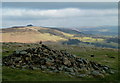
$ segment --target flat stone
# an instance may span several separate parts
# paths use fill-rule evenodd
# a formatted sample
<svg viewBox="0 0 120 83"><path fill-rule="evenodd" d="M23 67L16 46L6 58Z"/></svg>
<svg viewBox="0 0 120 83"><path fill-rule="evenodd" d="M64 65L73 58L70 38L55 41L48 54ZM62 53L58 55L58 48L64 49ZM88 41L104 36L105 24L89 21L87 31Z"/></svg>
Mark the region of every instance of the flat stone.
<svg viewBox="0 0 120 83"><path fill-rule="evenodd" d="M57 69L53 66L49 67L50 70L54 70Z"/></svg>
<svg viewBox="0 0 120 83"><path fill-rule="evenodd" d="M39 70L41 68L33 67L34 70Z"/></svg>
<svg viewBox="0 0 120 83"><path fill-rule="evenodd" d="M17 55L21 52L17 50L18 51L15 51L16 56Z"/></svg>
<svg viewBox="0 0 120 83"><path fill-rule="evenodd" d="M96 77L104 78L104 75L102 74L98 71L92 71L91 74L92 75Z"/></svg>
<svg viewBox="0 0 120 83"><path fill-rule="evenodd" d="M18 54L24 55L28 53L25 51L19 51L21 52Z"/></svg>
<svg viewBox="0 0 120 83"><path fill-rule="evenodd" d="M92 71L91 74L96 76L100 74L100 72L98 71Z"/></svg>
<svg viewBox="0 0 120 83"><path fill-rule="evenodd" d="M72 73L68 73L71 75L75 76L77 74L70 72Z"/></svg>
<svg viewBox="0 0 120 83"><path fill-rule="evenodd" d="M82 78L87 76L87 74L79 74L81 75L77 75L77 77Z"/></svg>
<svg viewBox="0 0 120 83"><path fill-rule="evenodd" d="M70 72L74 72L73 68L65 68L65 71Z"/></svg>
<svg viewBox="0 0 120 83"><path fill-rule="evenodd" d="M45 66L41 66L42 71L43 70L47 69L47 67Z"/></svg>
<svg viewBox="0 0 120 83"><path fill-rule="evenodd" d="M102 68L105 70L105 71L109 69L106 65L105 67Z"/></svg>
<svg viewBox="0 0 120 83"><path fill-rule="evenodd" d="M109 70L108 72L109 74L113 74L116 73L111 70Z"/></svg>

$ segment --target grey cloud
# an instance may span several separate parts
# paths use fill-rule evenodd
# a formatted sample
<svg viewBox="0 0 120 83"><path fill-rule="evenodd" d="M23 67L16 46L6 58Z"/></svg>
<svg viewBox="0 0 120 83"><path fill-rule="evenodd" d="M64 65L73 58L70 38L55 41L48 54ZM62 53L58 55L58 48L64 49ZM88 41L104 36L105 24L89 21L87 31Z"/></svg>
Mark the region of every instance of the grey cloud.
<svg viewBox="0 0 120 83"><path fill-rule="evenodd" d="M37 26L49 26L66 27L71 27L78 26L76 27L83 26L92 26L109 25L117 25L118 20L117 19L118 12L117 11L117 3L110 2L96 3L92 2L88 3L87 2L83 3L84 2L71 3L65 2L67 3L58 2L60 3L56 3L50 2L52 3L31 2L33 3L27 2L21 2L16 3L4 2L3 5L3 19L2 17L3 25L1 26L5 27L19 25L25 25L31 23ZM6 10L7 9L9 10Z"/></svg>
<svg viewBox="0 0 120 83"><path fill-rule="evenodd" d="M70 18L79 17L77 18L82 17L92 17L90 16L94 17L92 16L96 17L101 16L99 17L110 16L115 16L119 13L118 12L116 9L112 10L108 9L104 10L99 10L93 9L95 10L91 9L85 10L86 9L82 10L84 9L73 8L57 9L41 10L35 10L27 9L29 10L23 9L8 9L4 8L3 11L3 19L12 20L35 20L44 19L55 18L59 18L59 19L63 18L61 19L66 18Z"/></svg>
<svg viewBox="0 0 120 83"><path fill-rule="evenodd" d="M113 9L118 7L118 3L116 2L3 2L3 5L2 6L6 8L19 8L34 9L56 9L67 8L71 7L75 8L88 9Z"/></svg>

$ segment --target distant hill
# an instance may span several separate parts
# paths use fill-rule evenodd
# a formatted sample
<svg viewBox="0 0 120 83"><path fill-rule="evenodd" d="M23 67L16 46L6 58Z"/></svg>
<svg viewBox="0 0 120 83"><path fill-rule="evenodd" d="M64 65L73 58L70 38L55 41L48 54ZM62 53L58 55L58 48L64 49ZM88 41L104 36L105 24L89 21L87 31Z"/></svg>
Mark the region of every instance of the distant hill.
<svg viewBox="0 0 120 83"><path fill-rule="evenodd" d="M100 26L96 27L85 27L75 28L79 31L82 31L83 33L88 34L100 35L113 36L117 36L118 34L118 26Z"/></svg>
<svg viewBox="0 0 120 83"><path fill-rule="evenodd" d="M54 29L67 33L74 34L84 34L82 32L70 29L66 28L51 28Z"/></svg>
<svg viewBox="0 0 120 83"><path fill-rule="evenodd" d="M28 43L34 43L42 41L43 42L52 43L56 43L72 45L88 45L93 46L104 47L117 48L117 43L118 43L117 39L119 38L116 37L96 35L91 33L87 33L87 31L89 32L88 28L87 30L86 28L86 34L84 30L71 29L63 28L41 27L29 25L30 26L16 26L9 28L4 28L0 30L0 35L2 35L2 40L0 42L11 42ZM95 30L97 30L96 28Z"/></svg>

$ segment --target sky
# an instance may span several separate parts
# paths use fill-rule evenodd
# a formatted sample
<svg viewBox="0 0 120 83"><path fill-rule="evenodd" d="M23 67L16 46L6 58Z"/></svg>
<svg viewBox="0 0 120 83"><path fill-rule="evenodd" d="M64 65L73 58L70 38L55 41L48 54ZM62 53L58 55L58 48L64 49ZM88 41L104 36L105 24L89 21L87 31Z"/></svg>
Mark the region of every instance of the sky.
<svg viewBox="0 0 120 83"><path fill-rule="evenodd" d="M107 25L112 26L117 26L118 20L118 3L116 2L3 2L2 5L2 28L6 28L14 26L24 26L28 24L33 24L34 26L38 26L55 27L65 27L69 28L73 27L90 26L103 26Z"/></svg>

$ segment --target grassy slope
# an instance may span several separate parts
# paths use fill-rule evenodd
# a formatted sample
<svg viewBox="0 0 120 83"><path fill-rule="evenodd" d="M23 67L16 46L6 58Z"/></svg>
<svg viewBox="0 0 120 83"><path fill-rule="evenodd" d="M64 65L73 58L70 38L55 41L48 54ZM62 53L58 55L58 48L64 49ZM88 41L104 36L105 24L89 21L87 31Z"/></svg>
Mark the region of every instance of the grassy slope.
<svg viewBox="0 0 120 83"><path fill-rule="evenodd" d="M60 31L47 28L37 27L24 27L22 28L11 28L3 29L3 33L1 33L0 32L0 36L2 34L2 39L3 37L2 41L5 42L15 42L30 43L37 42L42 40L43 41L51 41L55 42L60 41L64 41L68 40L66 38L78 39L79 40L85 42L100 42L105 40L101 38L84 37L74 37L75 34L71 34ZM39 32L40 29L42 31L46 33L43 33ZM56 35L51 34L52 33L55 33ZM65 37L60 36L62 35ZM48 32L52 32L50 33Z"/></svg>
<svg viewBox="0 0 120 83"><path fill-rule="evenodd" d="M3 32L5 31L5 33L2 33L0 35L2 34L2 39L3 37L2 41L5 42L17 42L28 43L35 42L33 43L37 42L42 41L40 40L45 41L51 41L55 42L59 41L63 40L62 41L66 40L66 39L59 36L48 34L50 33L41 33L36 30L44 29L45 28L33 27L24 27L26 28L21 28L13 29L13 31L7 30L9 31L7 31L3 30Z"/></svg>
<svg viewBox="0 0 120 83"><path fill-rule="evenodd" d="M100 80L98 81L103 80L103 81L108 80L106 81L111 80L116 81L117 76L116 78L117 73L113 75L108 76L103 79L97 78L79 78L71 77L65 74L57 74L45 73L37 70L31 71L33 70L25 70L25 71L17 69L12 69L7 67L3 67L3 80L17 80L15 81L19 80L23 81L24 80L29 81L27 80L31 81L35 81L37 80L42 81L40 80L45 81L67 81L65 80L70 81L75 81L80 80L78 81L85 80L83 81ZM112 68L116 70L117 70L118 66L118 60L117 60L118 58L118 54L117 50L113 49L106 49L91 47L86 47L70 46L54 45L47 45L51 47L51 48L58 49L64 49L73 54L75 54L79 57L85 58L89 60L92 60L98 62L102 64L108 65ZM3 56L7 56L13 52L14 50L18 50L25 49L31 47L35 47L39 45L37 44L19 44L15 43L13 44L3 44ZM96 56L93 58L91 58L90 55L93 54ZM115 58L116 59L110 58L108 57L110 56L114 56Z"/></svg>

